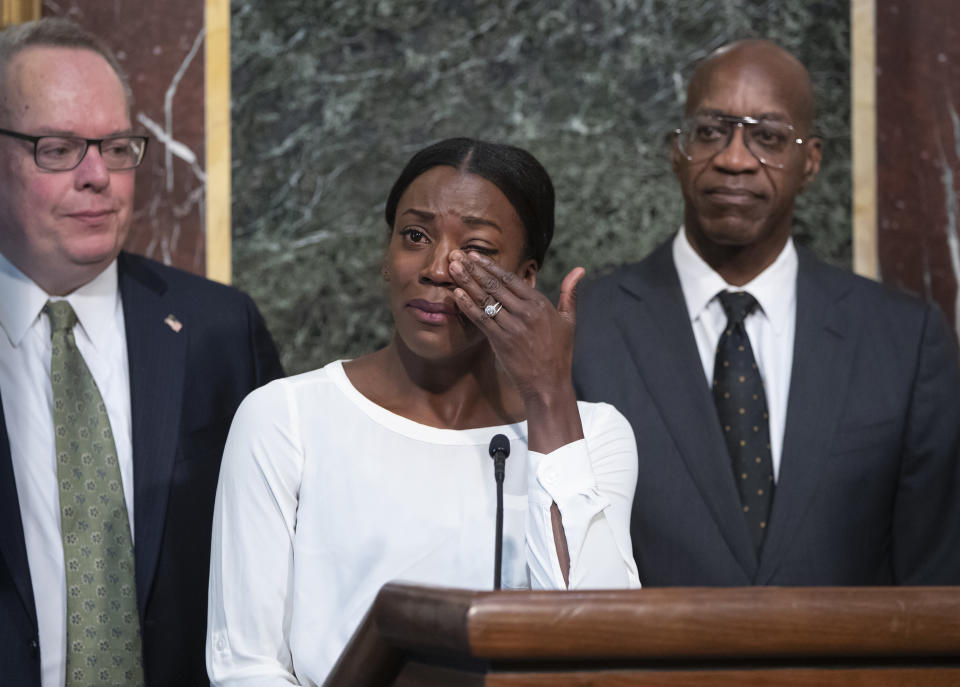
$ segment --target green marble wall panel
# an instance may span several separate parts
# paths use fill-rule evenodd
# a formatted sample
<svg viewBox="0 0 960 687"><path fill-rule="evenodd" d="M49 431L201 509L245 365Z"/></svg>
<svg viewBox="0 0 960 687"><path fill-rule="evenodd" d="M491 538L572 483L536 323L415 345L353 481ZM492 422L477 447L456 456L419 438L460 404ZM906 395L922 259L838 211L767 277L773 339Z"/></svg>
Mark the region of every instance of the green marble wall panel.
<svg viewBox="0 0 960 687"><path fill-rule="evenodd" d="M679 227L681 200L669 166L665 136L679 122L686 80L694 63L718 45L742 37L769 36L797 54L811 71L819 99L818 129L825 136L825 161L819 179L798 203L797 238L834 263L849 264L851 251L849 119L849 2L797 0L590 0L487 2L480 0L401 2L397 0L247 0L232 3L234 273L236 284L252 294L263 310L291 373L373 350L387 342L392 326L382 298L379 266L387 234L382 207L393 180L412 153L439 138L462 135L512 143L531 150L552 174L558 195L557 234L539 281L543 291L554 293L564 273L579 263L595 274L614 265L642 257Z"/></svg>

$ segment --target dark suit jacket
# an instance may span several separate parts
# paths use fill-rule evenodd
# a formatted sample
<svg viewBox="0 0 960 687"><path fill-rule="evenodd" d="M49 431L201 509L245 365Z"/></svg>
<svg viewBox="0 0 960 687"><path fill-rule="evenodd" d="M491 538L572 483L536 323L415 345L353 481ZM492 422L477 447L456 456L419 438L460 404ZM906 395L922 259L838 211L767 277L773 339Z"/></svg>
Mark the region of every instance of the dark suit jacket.
<svg viewBox="0 0 960 687"><path fill-rule="evenodd" d="M220 461L229 425L239 403L253 389L283 374L275 346L253 301L241 292L130 254L119 255L118 270L128 348L134 470L134 520L136 581L146 679L149 687L207 685L204 656L211 523ZM21 687L40 686L37 620L5 421L0 409L0 682ZM184 325L177 334L163 320L171 313Z"/></svg>
<svg viewBox="0 0 960 687"><path fill-rule="evenodd" d="M831 585L960 584L960 374L955 340L939 309L818 261L809 251L799 250L796 338L781 465L765 544L758 561L742 516L730 463L668 243L640 262L586 285L579 298L573 382L581 399L613 403L632 423L638 444L639 472L630 532L641 579L645 585Z"/></svg>

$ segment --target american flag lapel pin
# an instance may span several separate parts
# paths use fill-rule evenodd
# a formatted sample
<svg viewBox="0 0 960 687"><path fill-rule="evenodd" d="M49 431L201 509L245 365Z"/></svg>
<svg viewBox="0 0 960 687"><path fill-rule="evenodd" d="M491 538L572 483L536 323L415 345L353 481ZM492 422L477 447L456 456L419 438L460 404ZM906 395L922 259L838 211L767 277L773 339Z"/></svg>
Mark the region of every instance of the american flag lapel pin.
<svg viewBox="0 0 960 687"><path fill-rule="evenodd" d="M172 314L168 314L168 316L164 319L164 323L170 327L175 333L179 333L183 327L183 324Z"/></svg>

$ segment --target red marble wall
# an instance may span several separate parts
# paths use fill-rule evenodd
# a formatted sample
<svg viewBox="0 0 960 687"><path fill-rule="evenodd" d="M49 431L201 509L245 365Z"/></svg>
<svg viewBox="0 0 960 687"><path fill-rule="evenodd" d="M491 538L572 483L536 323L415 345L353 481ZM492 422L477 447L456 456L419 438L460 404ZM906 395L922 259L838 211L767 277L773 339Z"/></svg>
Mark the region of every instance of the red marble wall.
<svg viewBox="0 0 960 687"><path fill-rule="evenodd" d="M878 247L882 280L936 300L955 324L960 325L958 291L960 284L960 89L960 4L955 0L876 0L878 171Z"/></svg>
<svg viewBox="0 0 960 687"><path fill-rule="evenodd" d="M130 250L199 274L205 272L204 201L204 2L197 0L165 0L158 2L67 0L43 0L42 16L67 16L103 38L116 53L128 76L134 93L133 126L151 135L146 159L137 171L137 198L132 231L126 247Z"/></svg>

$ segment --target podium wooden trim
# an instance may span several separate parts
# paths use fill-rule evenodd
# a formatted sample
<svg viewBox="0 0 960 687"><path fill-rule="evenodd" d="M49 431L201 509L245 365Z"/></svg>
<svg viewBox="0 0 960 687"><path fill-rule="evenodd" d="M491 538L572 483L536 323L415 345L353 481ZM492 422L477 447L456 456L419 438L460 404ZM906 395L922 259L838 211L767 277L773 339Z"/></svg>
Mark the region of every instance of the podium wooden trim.
<svg viewBox="0 0 960 687"><path fill-rule="evenodd" d="M586 685L652 685L668 687L695 685L901 685L960 685L960 587L877 588L666 588L623 591L538 592L534 591L482 592L388 584L382 590L325 684L366 686L487 685L507 686Z"/></svg>

